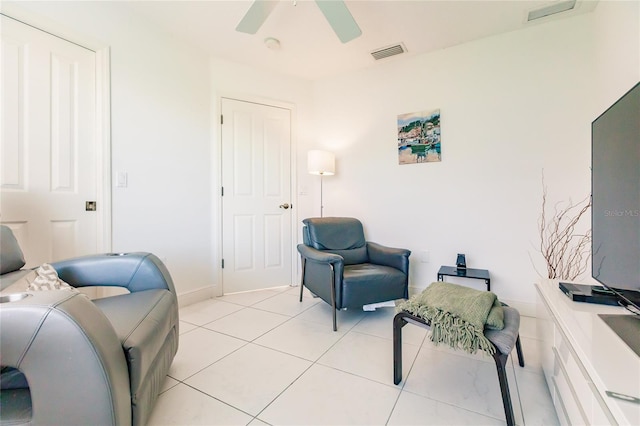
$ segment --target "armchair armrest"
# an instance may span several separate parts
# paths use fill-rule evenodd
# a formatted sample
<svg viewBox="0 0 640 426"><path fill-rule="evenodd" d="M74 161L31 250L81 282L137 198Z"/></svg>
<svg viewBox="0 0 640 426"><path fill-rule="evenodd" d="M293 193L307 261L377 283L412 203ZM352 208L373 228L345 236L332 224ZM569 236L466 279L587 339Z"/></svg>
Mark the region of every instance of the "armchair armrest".
<svg viewBox="0 0 640 426"><path fill-rule="evenodd" d="M78 424L131 425L131 401L128 369L122 346L110 322L98 307L80 293L61 290L32 292L23 299L3 303L0 312L0 356L3 366L13 367L21 371L28 382L31 408L31 418L29 424ZM20 389L2 389L3 404L11 404L12 396L26 392ZM17 401L23 412L29 409L27 402Z"/></svg>
<svg viewBox="0 0 640 426"><path fill-rule="evenodd" d="M302 257L303 265L302 284L315 294L327 302L331 304L333 299L341 307L342 287L341 285L344 271L344 258L340 255L321 251L303 244L299 244L297 248ZM333 290L331 285L332 281L334 283ZM333 273L333 278L330 277Z"/></svg>
<svg viewBox="0 0 640 426"><path fill-rule="evenodd" d="M408 276L409 270L409 257L412 251L405 249L393 248L384 246L373 242L367 242L367 248L370 262L375 264L389 266L397 269L403 272Z"/></svg>
<svg viewBox="0 0 640 426"><path fill-rule="evenodd" d="M74 287L95 286L112 286L123 287L132 292L154 289L166 289L175 294L175 288L171 277L166 267L158 257L150 253L139 252L135 253L90 255L52 263L60 278Z"/></svg>
<svg viewBox="0 0 640 426"><path fill-rule="evenodd" d="M297 248L302 257L308 260L311 260L320 263L336 264L340 264L344 262L344 260L342 256L332 253L324 252L308 246L303 244L298 244Z"/></svg>

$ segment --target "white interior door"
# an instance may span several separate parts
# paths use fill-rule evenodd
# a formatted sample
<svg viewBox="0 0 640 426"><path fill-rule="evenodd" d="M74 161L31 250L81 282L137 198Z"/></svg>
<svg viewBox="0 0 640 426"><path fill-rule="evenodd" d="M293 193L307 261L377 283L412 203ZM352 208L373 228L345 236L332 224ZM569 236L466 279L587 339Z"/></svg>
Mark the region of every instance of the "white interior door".
<svg viewBox="0 0 640 426"><path fill-rule="evenodd" d="M292 218L291 185L291 110L248 102L223 98L221 102L223 118L222 131L222 220L223 290L225 294L292 284L292 241L291 222Z"/></svg>
<svg viewBox="0 0 640 426"><path fill-rule="evenodd" d="M97 252L97 212L86 210L86 201L97 201L96 116L96 53L7 17L1 16L1 67L0 90L1 94L0 187L0 221L12 228L24 252L28 267L69 257Z"/></svg>

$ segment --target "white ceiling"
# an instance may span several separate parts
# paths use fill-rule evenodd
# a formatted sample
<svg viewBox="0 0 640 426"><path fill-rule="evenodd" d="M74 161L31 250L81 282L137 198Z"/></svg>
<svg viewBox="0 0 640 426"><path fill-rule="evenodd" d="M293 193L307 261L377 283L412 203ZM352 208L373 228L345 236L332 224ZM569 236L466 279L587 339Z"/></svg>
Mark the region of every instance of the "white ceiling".
<svg viewBox="0 0 640 426"><path fill-rule="evenodd" d="M252 0L166 1L145 1L139 0L120 3L133 12L144 16L150 21L162 27L178 38L195 45L214 56L255 67L313 80L355 69L372 66L376 63L396 60L402 56L421 54L489 36L521 29L555 19L561 19L592 11L598 2L594 0L579 0L573 10L527 23L528 11L557 2L534 0L468 0L464 1L452 0L390 0L384 1L362 0L347 0L346 4L362 31L362 36L344 45L340 42L314 1L308 0L281 0L255 36L235 31L235 27L252 4ZM402 42L408 50L406 54L375 61L369 52ZM281 44L280 50L270 50L263 42L268 36L278 39Z"/></svg>

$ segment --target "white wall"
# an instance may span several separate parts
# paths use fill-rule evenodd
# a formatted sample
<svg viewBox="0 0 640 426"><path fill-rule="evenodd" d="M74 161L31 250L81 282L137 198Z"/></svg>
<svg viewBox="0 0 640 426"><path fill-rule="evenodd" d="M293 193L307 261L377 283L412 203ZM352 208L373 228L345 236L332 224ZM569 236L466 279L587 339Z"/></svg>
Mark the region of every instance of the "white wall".
<svg viewBox="0 0 640 426"><path fill-rule="evenodd" d="M370 240L411 249L411 285L422 289L435 280L439 265L454 264L456 253L466 253L468 266L490 269L493 289L499 296L528 310L536 300L533 284L537 278L530 256L542 273L545 268L534 246L538 243L537 222L541 207L541 174L544 169L550 202L572 199L577 202L590 192L590 124L601 108L597 103L600 78L594 61L599 33L616 26L615 46L623 51L619 57L631 56L633 65L638 63L637 37L626 45L624 40L637 34L639 22L621 12L596 26L594 13L553 22L416 57L396 58L369 69L315 82L317 139L337 156L337 174L325 180L325 214L361 217ZM398 165L396 123L398 114L441 109L442 141L442 163ZM421 251L428 251L429 263L420 263ZM618 18L625 20L624 31L616 24ZM610 68L626 64L613 60ZM631 79L638 78L637 70L630 71ZM636 4L625 8L638 10Z"/></svg>
<svg viewBox="0 0 640 426"><path fill-rule="evenodd" d="M600 0L595 12L595 66L598 72L597 114L603 112L640 80L640 1L604 1Z"/></svg>
<svg viewBox="0 0 640 426"><path fill-rule="evenodd" d="M117 252L136 251L151 251L165 261L173 277L179 294L184 297L203 288L210 288L215 279L212 239L211 204L210 80L208 56L174 39L128 11L122 4L98 2L20 2L15 5L40 22L50 21L52 28L62 28L72 41L76 33L80 40L91 38L111 48L111 103L112 167L114 172L123 171L128 173L128 187L112 189L112 250Z"/></svg>

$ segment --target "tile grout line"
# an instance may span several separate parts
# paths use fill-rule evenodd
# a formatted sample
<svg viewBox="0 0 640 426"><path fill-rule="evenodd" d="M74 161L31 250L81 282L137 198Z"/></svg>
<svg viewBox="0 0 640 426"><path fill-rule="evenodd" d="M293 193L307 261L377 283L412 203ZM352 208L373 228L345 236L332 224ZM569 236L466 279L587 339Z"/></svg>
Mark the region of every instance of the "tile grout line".
<svg viewBox="0 0 640 426"><path fill-rule="evenodd" d="M178 382L214 399L224 403L226 405L253 417L253 420L263 421L257 417L265 410L311 368L316 365L318 360L330 350L350 332L359 323L364 319L364 315L356 323L314 361L310 361L304 358L285 352L271 348L255 343L255 340L283 325L292 320L307 310L316 305L314 304L294 316L290 317L285 321L250 341L249 341L227 334L206 328L205 325L212 323L247 308L251 308L254 305L241 305L243 308L228 314L202 325L198 325L192 330L187 331L185 334L201 328L210 332L218 333L222 335L244 341L244 344L231 352L211 363L182 380L167 375ZM205 392L186 383L185 381L215 364L249 345L253 344L257 346L272 350L286 355L295 357L311 363L302 373L277 395L255 416L240 409ZM256 304L269 299L278 295L277 294L255 303ZM164 391L166 392L176 386L177 384ZM253 308L254 309L262 311L258 308ZM188 323L192 325L196 324Z"/></svg>
<svg viewBox="0 0 640 426"><path fill-rule="evenodd" d="M272 399L254 418L260 421L264 421L257 417L261 414L270 406L285 392L295 383L307 372L313 367L317 364L323 366L322 364L318 364L318 360L323 356L340 341L350 332L353 327L363 319L361 318L350 330L345 333L325 351L315 360L299 375L287 386ZM287 355L295 356L291 354Z"/></svg>
<svg viewBox="0 0 640 426"><path fill-rule="evenodd" d="M326 354L337 346L348 334L353 333L389 340L385 337L367 332L355 330L357 326L367 319L366 315L361 317L352 325L334 342L315 359L311 360L280 350L261 345L256 340L286 324L295 318L304 322L319 324L319 321L309 321L298 317L319 304L318 302L292 315L270 311L254 306L281 295L297 297L291 290L284 290L249 305L244 305L232 302L224 301L241 307L239 310L230 313L202 325L195 324L182 320L187 324L194 326L192 330L187 331L183 334L189 333L199 328L225 336L243 341L242 345L229 353L182 380L167 375L178 382L161 393L164 393L178 385L182 384L251 417L250 423L256 420L263 422L259 417L277 400L306 374L313 367L317 365L337 371L371 382L397 388L395 385L388 385L361 375L323 364L320 361ZM254 416L241 409L184 382L197 374L246 347L250 344L310 362L310 364ZM286 320L250 340L246 340L230 334L206 328L207 325L248 308L263 312L286 316ZM437 349L424 346L429 336L425 334L418 345L418 350L410 365L405 378L402 382L397 396L384 424L389 424L398 405L399 400L404 392L422 397L443 404L492 419L501 420L497 418L446 402L431 398L406 390L407 382L416 365L421 350L437 350ZM514 379L515 389L514 395L520 408L520 419L516 423L525 422L525 415L519 381L515 369L514 357L510 356L509 360ZM479 360L491 363L490 359L475 358ZM536 341L536 337L523 337ZM536 371L527 370L527 372L536 373ZM453 353L452 355L465 356Z"/></svg>

